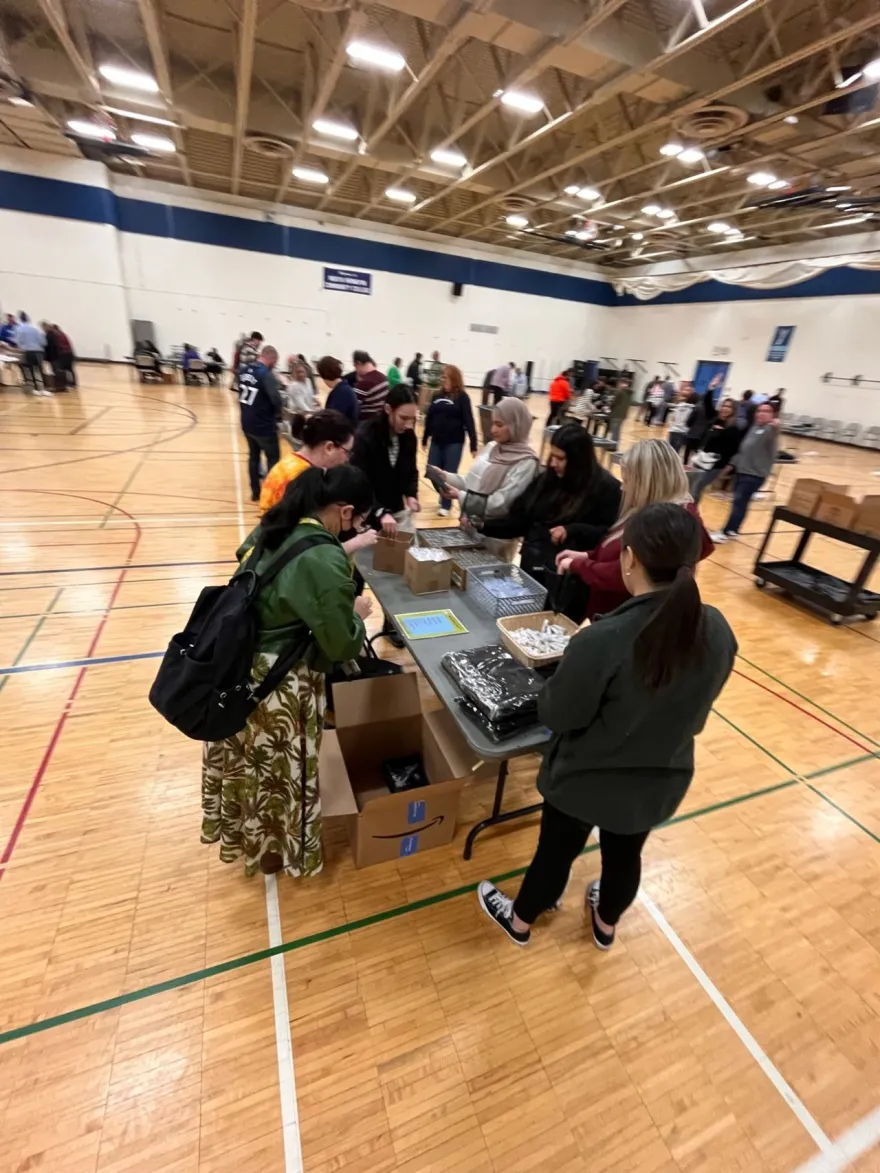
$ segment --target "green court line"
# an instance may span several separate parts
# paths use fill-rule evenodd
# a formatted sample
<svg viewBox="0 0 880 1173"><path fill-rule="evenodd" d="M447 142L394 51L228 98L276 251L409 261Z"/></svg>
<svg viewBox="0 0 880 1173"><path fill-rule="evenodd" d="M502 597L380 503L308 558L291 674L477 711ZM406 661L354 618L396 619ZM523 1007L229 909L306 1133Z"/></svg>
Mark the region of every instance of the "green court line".
<svg viewBox="0 0 880 1173"><path fill-rule="evenodd" d="M52 611L64 588L60 586L35 625L23 646L13 661L13 667L18 666L42 628ZM6 675L0 679L0 693L10 677Z"/></svg>
<svg viewBox="0 0 880 1173"><path fill-rule="evenodd" d="M811 772L808 776L809 779L814 779L857 765L880 758L880 751L873 753L867 753L843 763Z"/></svg>
<svg viewBox="0 0 880 1173"><path fill-rule="evenodd" d="M789 766L750 735L743 730L718 710L713 707L712 712L733 729L757 748L763 753L770 758L790 775L796 778L800 776L796 770Z"/></svg>
<svg viewBox="0 0 880 1173"><path fill-rule="evenodd" d="M807 787L865 833L877 843L880 843L880 836L868 828L822 791L807 781L806 783Z"/></svg>
<svg viewBox="0 0 880 1173"><path fill-rule="evenodd" d="M740 653L736 656L754 669L764 674L785 689L808 703L814 708L828 716L845 728L857 734L869 743L880 746L880 742L840 718L836 714L820 705L807 695L800 692L767 670L752 662Z"/></svg>

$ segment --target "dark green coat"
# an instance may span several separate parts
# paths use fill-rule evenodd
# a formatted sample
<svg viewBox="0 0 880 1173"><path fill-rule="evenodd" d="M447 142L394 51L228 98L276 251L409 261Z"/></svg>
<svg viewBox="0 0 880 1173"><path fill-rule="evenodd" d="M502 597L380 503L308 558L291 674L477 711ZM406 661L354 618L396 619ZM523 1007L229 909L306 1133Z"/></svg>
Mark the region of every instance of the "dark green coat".
<svg viewBox="0 0 880 1173"><path fill-rule="evenodd" d="M328 671L332 663L354 658L360 652L365 636L364 621L354 612L355 587L349 563L340 543L335 540L317 545L296 556L257 598L260 652L280 652L290 645L298 623L305 623L316 640L317 651L308 658L310 665L320 671ZM300 523L277 549L263 554L256 568L265 570L269 563L293 543L314 533L316 527L323 533L328 532L316 521L308 520ZM240 561L252 550L259 532L257 528L236 552Z"/></svg>
<svg viewBox="0 0 880 1173"><path fill-rule="evenodd" d="M661 603L662 592L634 597L609 614L601 617L572 639L555 674L547 683L538 701L539 718L554 732L537 783L545 800L561 811L600 829L625 834L647 831L672 816L690 786L694 768L694 737L702 731L711 707L732 670L738 643L724 617L714 607L704 606L708 652L696 666L680 674L669 687L653 693L645 688L635 670L633 651L636 638Z"/></svg>

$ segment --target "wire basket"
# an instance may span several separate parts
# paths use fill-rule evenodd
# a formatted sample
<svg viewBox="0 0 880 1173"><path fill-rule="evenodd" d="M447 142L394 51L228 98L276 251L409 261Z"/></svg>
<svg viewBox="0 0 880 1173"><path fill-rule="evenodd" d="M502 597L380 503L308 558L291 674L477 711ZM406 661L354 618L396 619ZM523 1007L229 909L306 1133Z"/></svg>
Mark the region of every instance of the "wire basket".
<svg viewBox="0 0 880 1173"><path fill-rule="evenodd" d="M427 547L454 550L481 548L486 540L479 534L473 531L455 526L453 527L444 527L422 528L417 531L419 544Z"/></svg>
<svg viewBox="0 0 880 1173"><path fill-rule="evenodd" d="M495 618L539 612L544 609L548 591L514 564L504 564L500 566L490 565L478 566L468 569L467 591L476 607Z"/></svg>

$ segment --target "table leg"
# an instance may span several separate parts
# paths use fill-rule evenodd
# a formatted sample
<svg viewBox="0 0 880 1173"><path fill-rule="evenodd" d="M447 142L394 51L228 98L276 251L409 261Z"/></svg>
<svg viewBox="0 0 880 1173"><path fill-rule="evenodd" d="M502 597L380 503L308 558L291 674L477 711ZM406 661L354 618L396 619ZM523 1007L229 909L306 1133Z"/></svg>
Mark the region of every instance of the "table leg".
<svg viewBox="0 0 880 1173"><path fill-rule="evenodd" d="M508 773L508 760L504 759L500 765L493 804L492 815L478 823L468 833L463 854L464 860L470 860L472 856L474 841L481 832L488 827L501 824L539 812L542 808L543 803L539 803L502 813L501 809Z"/></svg>

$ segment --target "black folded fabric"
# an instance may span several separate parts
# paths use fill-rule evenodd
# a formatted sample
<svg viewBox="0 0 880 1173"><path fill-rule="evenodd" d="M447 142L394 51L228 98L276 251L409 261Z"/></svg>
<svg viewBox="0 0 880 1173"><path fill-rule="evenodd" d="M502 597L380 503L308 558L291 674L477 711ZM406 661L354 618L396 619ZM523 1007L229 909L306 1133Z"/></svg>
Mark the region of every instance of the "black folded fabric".
<svg viewBox="0 0 880 1173"><path fill-rule="evenodd" d="M462 692L490 722L496 725L515 723L521 728L537 722L537 698L543 685L542 678L518 661L498 643L474 649L447 653L441 661L444 670L456 681Z"/></svg>
<svg viewBox="0 0 880 1173"><path fill-rule="evenodd" d="M429 784L425 772L421 754L416 753L406 756L387 760L382 763L382 770L391 793L399 793L403 791L427 786Z"/></svg>

